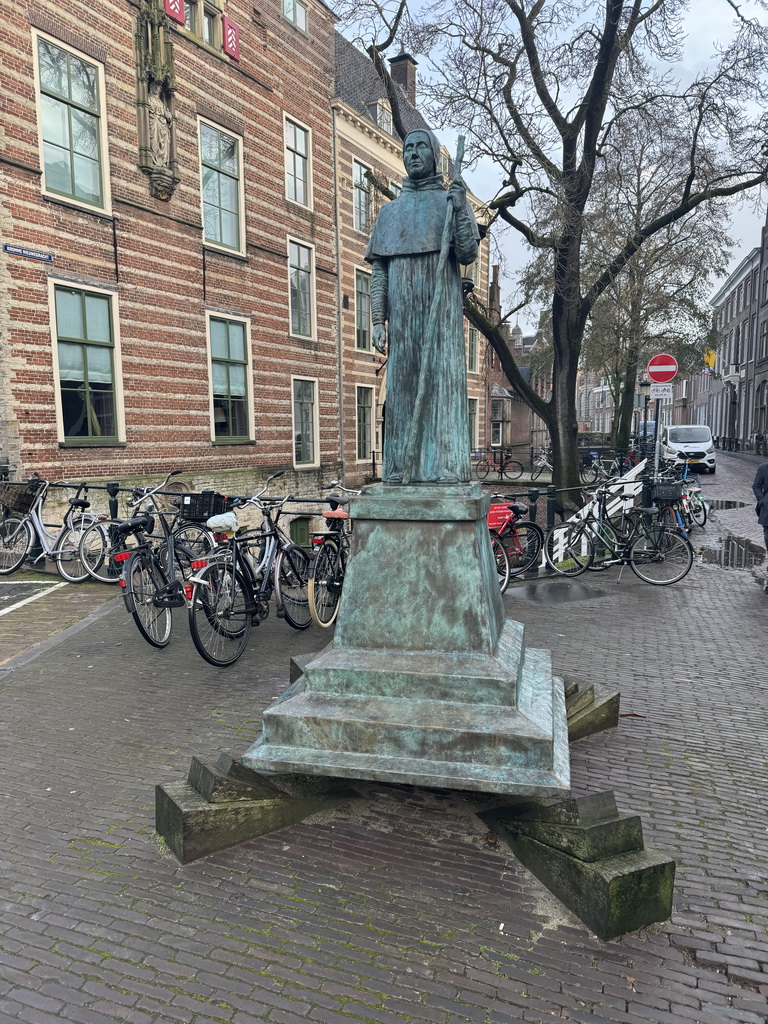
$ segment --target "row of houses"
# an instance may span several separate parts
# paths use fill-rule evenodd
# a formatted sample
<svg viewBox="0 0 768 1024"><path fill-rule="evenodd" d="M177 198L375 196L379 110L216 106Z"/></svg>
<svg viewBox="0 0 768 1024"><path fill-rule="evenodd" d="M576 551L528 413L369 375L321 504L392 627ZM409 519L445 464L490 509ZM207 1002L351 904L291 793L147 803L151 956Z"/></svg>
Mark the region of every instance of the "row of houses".
<svg viewBox="0 0 768 1024"><path fill-rule="evenodd" d="M385 419L386 360L371 347L370 268L363 258L377 209L398 191L402 177L401 146L385 91L368 59L337 31L332 11L315 0L108 0L96 6L82 0L30 0L25 5L3 0L0 148L0 460L13 478L35 471L50 479L132 479L181 467L192 485L242 492L276 468L287 472L286 488L309 495L330 478L342 476L353 486L377 474ZM491 443L485 355L476 332L467 330L467 372L472 448ZM416 61L404 53L390 62L407 131L426 125L416 105ZM488 242L471 273L479 296L488 295Z"/></svg>

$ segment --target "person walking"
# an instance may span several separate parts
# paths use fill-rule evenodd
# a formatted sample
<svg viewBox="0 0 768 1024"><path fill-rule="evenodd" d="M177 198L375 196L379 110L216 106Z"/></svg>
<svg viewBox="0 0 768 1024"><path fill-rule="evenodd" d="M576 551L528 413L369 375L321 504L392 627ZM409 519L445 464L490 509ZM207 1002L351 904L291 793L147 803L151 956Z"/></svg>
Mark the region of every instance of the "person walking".
<svg viewBox="0 0 768 1024"><path fill-rule="evenodd" d="M759 524L764 528L764 542L768 553L768 463L764 463L758 467L753 483L752 487L756 502L756 512ZM768 594L768 577L764 586L764 591Z"/></svg>

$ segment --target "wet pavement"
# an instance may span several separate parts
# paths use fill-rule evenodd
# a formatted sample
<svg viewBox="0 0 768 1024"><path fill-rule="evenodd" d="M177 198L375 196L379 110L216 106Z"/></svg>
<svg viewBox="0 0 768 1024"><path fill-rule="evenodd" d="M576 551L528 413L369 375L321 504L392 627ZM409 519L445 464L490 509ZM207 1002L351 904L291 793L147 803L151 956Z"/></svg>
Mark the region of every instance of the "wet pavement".
<svg viewBox="0 0 768 1024"><path fill-rule="evenodd" d="M616 569L574 580L515 581L504 598L508 615L525 623L527 643L552 650L555 670L572 678L618 685L623 695L619 728L571 746L574 794L614 789L621 810L642 814L646 845L677 858L674 912L670 921L605 944L589 933L482 826L459 793L370 784L340 809L182 868L153 833L153 785L185 775L192 754L240 753L258 733L261 712L287 685L289 656L319 649L328 641L327 631L296 632L272 617L254 631L248 652L232 669L218 670L198 659L180 615L168 648L159 652L146 646L110 588L66 586L0 619L0 637L33 616L47 637L34 651L7 660L0 678L0 792L4 837L0 855L0 1022L111 1024L296 1024L307 1021L325 1024L542 1024L553 1019L630 1024L764 1024L768 1016L768 760L768 691L763 644L768 601L752 571L697 562L687 577L674 587L652 587ZM744 479L719 480L726 458L718 466L716 498L739 501ZM720 512L696 538L719 537L721 515L755 514L749 506ZM79 616L74 625L50 636L66 614ZM45 604L64 594L68 610Z"/></svg>

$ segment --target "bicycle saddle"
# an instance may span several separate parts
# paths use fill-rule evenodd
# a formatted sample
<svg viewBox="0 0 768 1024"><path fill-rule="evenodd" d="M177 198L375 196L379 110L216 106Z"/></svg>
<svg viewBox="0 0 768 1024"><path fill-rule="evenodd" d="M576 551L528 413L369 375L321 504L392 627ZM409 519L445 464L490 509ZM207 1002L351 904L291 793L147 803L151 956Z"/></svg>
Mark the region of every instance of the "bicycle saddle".
<svg viewBox="0 0 768 1024"><path fill-rule="evenodd" d="M340 496L335 494L331 494L326 499L331 505L332 509L336 509L338 506L348 504L349 502L349 498Z"/></svg>
<svg viewBox="0 0 768 1024"><path fill-rule="evenodd" d="M520 502L514 502L507 506L509 509L517 515L524 515L528 513L528 507L524 504Z"/></svg>
<svg viewBox="0 0 768 1024"><path fill-rule="evenodd" d="M115 525L119 534L124 535L145 530L151 533L154 527L154 519L148 514L142 514Z"/></svg>
<svg viewBox="0 0 768 1024"><path fill-rule="evenodd" d="M89 507L91 503L88 500L76 498L69 498L68 500L70 505L76 508L83 510Z"/></svg>

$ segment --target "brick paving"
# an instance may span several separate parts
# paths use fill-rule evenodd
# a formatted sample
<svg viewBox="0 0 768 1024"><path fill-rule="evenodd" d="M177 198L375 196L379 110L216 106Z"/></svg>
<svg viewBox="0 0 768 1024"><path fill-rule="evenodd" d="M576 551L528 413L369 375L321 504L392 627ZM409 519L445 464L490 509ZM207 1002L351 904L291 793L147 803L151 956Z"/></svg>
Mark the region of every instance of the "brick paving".
<svg viewBox="0 0 768 1024"><path fill-rule="evenodd" d="M119 605L0 678L0 805L5 839L0 849L0 1022L59 1022L339 1024L504 1024L558 1020L636 1024L763 1024L768 1018L768 701L763 643L768 601L750 572L697 564L684 582L670 588L654 588L616 572L514 585L506 597L508 614L526 623L528 643L552 649L556 671L585 680L618 682L623 695L620 728L571 747L574 793L614 788L621 809L642 814L647 844L679 860L672 920L606 944L591 935L481 826L462 794L365 784L361 798L336 811L187 866L180 866L153 832L153 786L186 773L191 755L243 751L258 731L261 711L286 685L288 656L318 649L328 638L319 629L298 633L273 618L254 631L252 647L233 669L217 671L197 658L180 617L166 651L149 649Z"/></svg>

